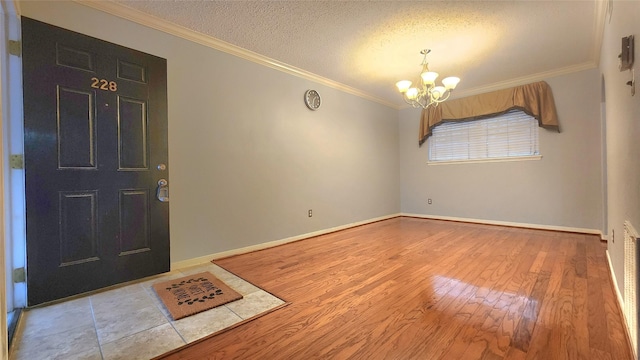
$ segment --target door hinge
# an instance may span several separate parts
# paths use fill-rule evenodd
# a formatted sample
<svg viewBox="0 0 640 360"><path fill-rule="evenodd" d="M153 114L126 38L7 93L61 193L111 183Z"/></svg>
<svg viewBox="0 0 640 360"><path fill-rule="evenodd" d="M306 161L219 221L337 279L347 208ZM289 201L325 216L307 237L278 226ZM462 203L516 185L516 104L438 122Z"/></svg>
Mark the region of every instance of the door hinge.
<svg viewBox="0 0 640 360"><path fill-rule="evenodd" d="M13 40L9 40L8 43L8 51L10 55L12 55L20 57L22 52L21 43L20 41Z"/></svg>
<svg viewBox="0 0 640 360"><path fill-rule="evenodd" d="M23 154L15 154L10 156L10 165L11 169L24 169L24 158Z"/></svg>
<svg viewBox="0 0 640 360"><path fill-rule="evenodd" d="M25 269L26 268L23 267L19 268L13 269L13 282L16 283L22 283L26 282L26 274Z"/></svg>

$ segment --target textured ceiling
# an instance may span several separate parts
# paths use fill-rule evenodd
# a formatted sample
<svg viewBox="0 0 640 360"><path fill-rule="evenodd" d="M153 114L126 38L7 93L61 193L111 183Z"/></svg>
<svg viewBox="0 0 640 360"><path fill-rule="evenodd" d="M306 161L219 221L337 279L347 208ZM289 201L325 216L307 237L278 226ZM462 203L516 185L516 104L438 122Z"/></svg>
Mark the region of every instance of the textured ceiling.
<svg viewBox="0 0 640 360"><path fill-rule="evenodd" d="M402 79L416 80L422 58L419 52L425 48L433 49L428 59L432 70L440 73L441 77L457 76L462 79L455 93L467 94L533 79L536 75L553 73L596 66L599 49L599 31L596 1L294 1L116 1L116 2L172 23L218 39L359 90L374 97L399 106L403 103L393 84Z"/></svg>

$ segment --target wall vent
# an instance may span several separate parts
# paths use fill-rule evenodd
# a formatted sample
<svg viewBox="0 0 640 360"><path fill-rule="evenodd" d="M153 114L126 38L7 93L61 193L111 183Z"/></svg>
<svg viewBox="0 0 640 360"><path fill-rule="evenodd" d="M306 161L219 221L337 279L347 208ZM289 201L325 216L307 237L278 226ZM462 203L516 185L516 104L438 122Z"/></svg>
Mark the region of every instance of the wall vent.
<svg viewBox="0 0 640 360"><path fill-rule="evenodd" d="M624 226L624 315L635 358L638 356L638 299L637 295L638 277L638 263L637 259L638 253L638 233L629 221L625 221Z"/></svg>

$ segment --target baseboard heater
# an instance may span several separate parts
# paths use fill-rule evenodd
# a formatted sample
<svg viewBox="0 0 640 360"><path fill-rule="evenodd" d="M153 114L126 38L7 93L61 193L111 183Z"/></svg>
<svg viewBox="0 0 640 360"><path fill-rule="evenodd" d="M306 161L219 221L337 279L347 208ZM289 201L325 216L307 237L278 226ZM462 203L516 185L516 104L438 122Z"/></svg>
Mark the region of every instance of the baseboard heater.
<svg viewBox="0 0 640 360"><path fill-rule="evenodd" d="M635 358L638 359L638 299L637 295L638 279L638 233L629 221L625 221L624 226L624 315L627 328Z"/></svg>

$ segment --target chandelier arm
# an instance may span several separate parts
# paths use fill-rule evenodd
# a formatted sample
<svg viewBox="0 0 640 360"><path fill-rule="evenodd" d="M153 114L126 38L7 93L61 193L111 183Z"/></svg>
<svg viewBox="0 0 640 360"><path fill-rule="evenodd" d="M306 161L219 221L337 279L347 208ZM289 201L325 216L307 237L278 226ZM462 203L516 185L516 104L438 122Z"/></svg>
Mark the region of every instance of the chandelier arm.
<svg viewBox="0 0 640 360"><path fill-rule="evenodd" d="M439 100L438 98L438 103L446 101L450 96L452 91L448 90L444 93L447 95L442 96Z"/></svg>
<svg viewBox="0 0 640 360"><path fill-rule="evenodd" d="M403 98L405 102L406 103L412 106L412 107L416 107L415 105L415 101L413 100L408 99L404 94L403 97Z"/></svg>

